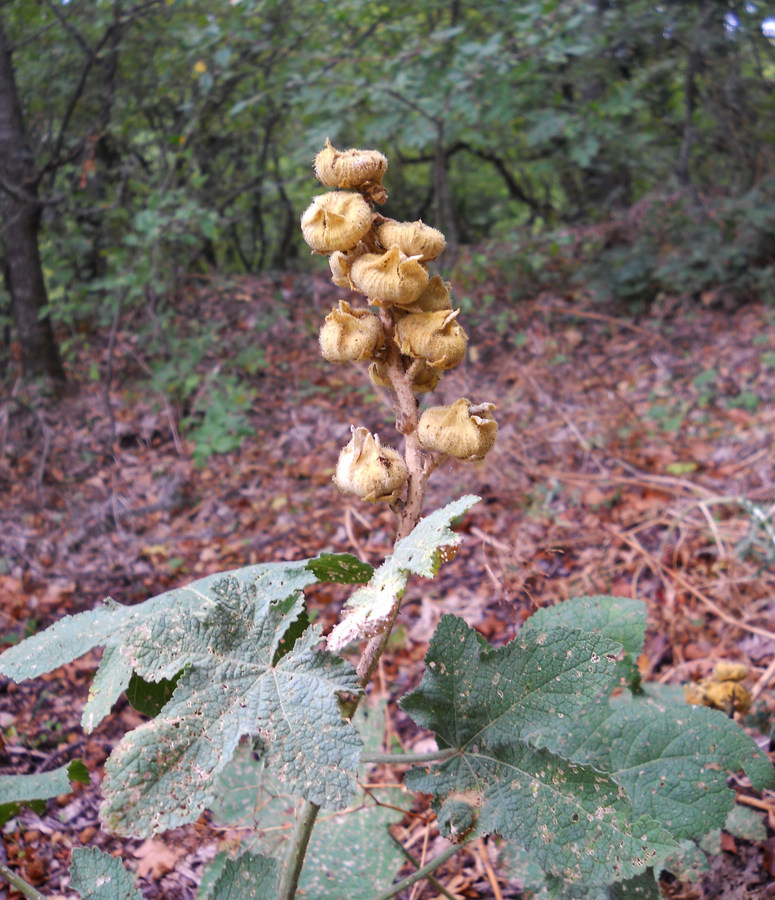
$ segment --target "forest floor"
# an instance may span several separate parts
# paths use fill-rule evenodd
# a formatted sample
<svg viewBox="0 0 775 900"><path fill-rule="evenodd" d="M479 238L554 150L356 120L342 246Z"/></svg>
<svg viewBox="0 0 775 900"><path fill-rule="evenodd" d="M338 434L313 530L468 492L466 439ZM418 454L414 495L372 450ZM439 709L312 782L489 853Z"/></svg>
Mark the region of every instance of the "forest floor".
<svg viewBox="0 0 775 900"><path fill-rule="evenodd" d="M468 492L483 498L462 521L463 547L434 582L411 581L399 629L374 688L388 697L387 728L408 748L422 743L393 701L420 680L427 643L442 612L455 612L495 644L508 641L532 611L579 594L612 594L646 600L650 622L640 669L647 680L684 684L707 676L719 659L747 664L754 711L741 723L767 749L775 702L775 310L749 305L732 312L676 301L635 319L610 314L578 297L543 296L514 305L502 283L456 285L471 343L467 362L444 377L433 402L451 402L461 396L496 402L500 431L495 448L481 464L444 464L430 481L427 511ZM341 495L330 482L336 458L352 424L365 424L391 443L390 404L357 367L330 367L317 354L316 330L338 294L321 278L289 275L193 286L173 303L176 340L192 319L220 324L220 341L198 361L199 377L218 378L220 355L237 347L260 347L261 363L250 378L258 394L249 415L253 433L240 448L195 465L195 447L181 428L180 409L151 389L133 324L81 346L70 370L78 389L60 401L14 384L0 403L0 648L69 614L95 607L106 596L130 604L218 570L264 561L311 557L324 550L348 551L377 564L392 547L392 514ZM147 900L193 898L202 868L229 834L209 817L149 841L117 840L98 829L99 784L104 760L121 735L142 719L125 701L90 735L82 731L79 718L98 659L92 654L30 683L0 682L0 774L46 771L76 757L85 760L94 782L50 803L44 816L25 811L3 827L0 859L48 897L74 897L67 876L70 851L79 845L100 846L124 857ZM664 880L665 896L690 900L775 897L775 794L749 791L741 781L738 800L760 814L767 838L747 841L726 833L709 872L694 884ZM435 874L452 897L519 898L519 884L500 863L492 841L472 843ZM443 845L427 808L418 804L393 832L416 857L431 858ZM311 591L310 602L325 627L332 625L344 593L338 588ZM440 897L439 888L423 883L411 900Z"/></svg>

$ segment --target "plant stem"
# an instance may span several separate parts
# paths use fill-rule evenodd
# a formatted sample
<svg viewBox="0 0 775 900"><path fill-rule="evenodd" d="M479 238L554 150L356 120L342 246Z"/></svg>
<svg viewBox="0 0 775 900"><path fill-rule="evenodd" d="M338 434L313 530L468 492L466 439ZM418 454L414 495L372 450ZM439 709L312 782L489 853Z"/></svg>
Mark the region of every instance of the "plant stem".
<svg viewBox="0 0 775 900"><path fill-rule="evenodd" d="M305 800L301 807L293 836L289 841L278 894L278 900L294 900L307 848L320 807L315 804Z"/></svg>
<svg viewBox="0 0 775 900"><path fill-rule="evenodd" d="M460 752L455 748L447 748L447 749L424 753L395 753L397 754L384 753L362 754L361 759L362 762L372 764L385 764L398 765L414 763L421 763L439 761L443 761L450 758Z"/></svg>
<svg viewBox="0 0 775 900"><path fill-rule="evenodd" d="M424 878L430 873L445 862L461 849L465 844L473 838L469 838L461 844L452 844L445 850L420 869L400 882L391 886L388 890L374 897L373 900L389 900L406 888Z"/></svg>
<svg viewBox="0 0 775 900"><path fill-rule="evenodd" d="M46 900L46 897L35 889L15 873L0 862L0 875L15 889L30 900Z"/></svg>

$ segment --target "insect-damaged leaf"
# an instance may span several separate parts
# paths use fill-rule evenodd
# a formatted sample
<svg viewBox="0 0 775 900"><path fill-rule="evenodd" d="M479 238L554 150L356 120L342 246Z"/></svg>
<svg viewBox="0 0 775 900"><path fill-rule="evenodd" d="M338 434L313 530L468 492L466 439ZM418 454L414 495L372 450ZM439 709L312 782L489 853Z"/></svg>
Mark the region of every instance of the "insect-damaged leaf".
<svg viewBox="0 0 775 900"><path fill-rule="evenodd" d="M354 640L370 637L384 626L404 592L409 577L413 574L428 578L435 577L441 565L461 541L461 537L450 529L451 522L472 507L480 499L472 495L467 495L422 519L411 533L397 543L394 551L375 572L368 583L354 592L347 602L342 620L328 636L328 647L335 651L341 650Z"/></svg>
<svg viewBox="0 0 775 900"><path fill-rule="evenodd" d="M676 846L669 835L649 816L635 816L625 795L611 778L589 766L574 764L550 752L530 746L528 740L556 719L574 715L610 686L621 646L598 634L556 628L515 640L498 650L483 646L476 633L460 620L447 615L441 620L426 657L427 668L419 687L400 703L418 724L433 729L440 747L457 747L460 753L427 772L415 769L406 776L406 786L432 795L441 826L452 839L495 831L524 845L545 870L569 881L603 885L639 874Z"/></svg>
<svg viewBox="0 0 775 900"><path fill-rule="evenodd" d="M272 603L254 586L245 587L230 578L214 589L216 598L197 610L172 610L135 630L127 641L126 651L137 674L149 681L164 679L186 667L171 697L157 718L128 733L107 761L102 816L108 828L119 833L147 835L195 820L212 799L216 776L231 757L242 734L254 735L267 766L295 793L328 808L344 808L353 794L361 744L357 731L340 715L338 693L359 691L354 671L347 662L314 648L321 636L315 627L304 633L289 651L277 659L277 649L289 627L302 611L303 599L299 596Z"/></svg>

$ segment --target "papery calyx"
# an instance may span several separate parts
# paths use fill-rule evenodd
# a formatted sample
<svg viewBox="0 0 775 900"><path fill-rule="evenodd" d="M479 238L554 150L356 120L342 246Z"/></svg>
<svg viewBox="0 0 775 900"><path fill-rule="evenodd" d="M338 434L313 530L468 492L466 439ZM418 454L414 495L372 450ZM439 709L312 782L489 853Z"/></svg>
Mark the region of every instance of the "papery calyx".
<svg viewBox="0 0 775 900"><path fill-rule="evenodd" d="M392 502L397 499L407 481L408 473L403 457L395 450L381 445L378 435L373 435L364 427L352 428L352 439L340 452L333 481L343 492L355 494L367 502L377 502L383 500Z"/></svg>
<svg viewBox="0 0 775 900"><path fill-rule="evenodd" d="M433 368L444 371L455 367L464 359L468 339L466 333L456 320L460 310L440 310L432 312L411 313L401 318L396 325L396 339L402 354L423 359Z"/></svg>
<svg viewBox="0 0 775 900"><path fill-rule="evenodd" d="M335 149L327 138L325 147L317 154L314 164L315 175L320 182L328 187L343 188L357 188L368 183L379 184L388 167L388 160L383 154L375 150L366 150L352 148L344 151Z"/></svg>
<svg viewBox="0 0 775 900"><path fill-rule="evenodd" d="M402 306L414 303L428 284L429 276L426 268L416 259L408 257L394 246L384 254L366 253L353 262L349 274L352 284L375 303L385 306L395 305Z"/></svg>
<svg viewBox="0 0 775 900"><path fill-rule="evenodd" d="M495 404L489 403L472 404L469 400L462 398L449 406L431 407L423 412L418 425L418 437L420 442L426 449L451 455L463 461L479 460L483 458L492 447L497 435L498 425L492 414Z"/></svg>
<svg viewBox="0 0 775 900"><path fill-rule="evenodd" d="M432 391L437 387L441 373L423 361L413 376L412 383L412 390L416 393L424 393ZM375 385L383 387L391 387L391 382L387 370L387 366L384 361L378 360L369 365L369 377Z"/></svg>
<svg viewBox="0 0 775 900"><path fill-rule="evenodd" d="M323 357L330 362L360 361L371 358L374 352L384 339L381 323L376 315L366 310L354 308L345 300L339 300L339 308L334 308L327 316L318 336Z"/></svg>
<svg viewBox="0 0 775 900"><path fill-rule="evenodd" d="M372 227L372 214L370 206L359 194L336 191L316 197L301 217L301 227L305 241L315 251L322 253L352 250Z"/></svg>
<svg viewBox="0 0 775 900"><path fill-rule="evenodd" d="M386 219L377 227L377 235L380 242L386 249L396 246L406 255L416 257L422 262L434 260L443 252L446 244L444 236L442 232L425 224L420 220L413 222L400 222L390 219Z"/></svg>

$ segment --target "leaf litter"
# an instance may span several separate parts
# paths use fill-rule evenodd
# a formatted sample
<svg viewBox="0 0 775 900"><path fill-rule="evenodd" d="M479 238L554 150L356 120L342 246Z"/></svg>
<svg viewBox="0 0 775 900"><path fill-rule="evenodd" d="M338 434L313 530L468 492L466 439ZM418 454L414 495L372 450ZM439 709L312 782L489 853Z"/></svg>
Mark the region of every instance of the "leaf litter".
<svg viewBox="0 0 775 900"><path fill-rule="evenodd" d="M470 360L441 381L438 403L474 394L495 400L502 430L486 463L443 465L429 483L428 512L467 492L484 498L462 521L463 545L434 581L411 581L392 648L381 668L379 687L394 700L419 682L426 645L443 612L461 616L493 643L506 643L533 612L574 595L608 593L647 601L650 621L640 666L644 678L672 685L700 680L720 659L747 663L755 704L745 724L766 735L773 717L775 447L775 323L772 310L750 304L731 312L677 303L634 320L592 308L586 298L546 295L512 306L505 329L488 306L476 313L477 291L508 303L508 286L492 281L469 288ZM336 294L322 275L237 278L229 284L194 282L176 310L182 334L193 302L200 318L223 322L233 341L258 341L265 361L248 377L257 397L249 418L253 434L238 451L213 455L195 468L181 408L149 388L131 321L116 335L109 414L104 383L88 380L89 370L106 371L108 346L102 335L82 346L70 369L79 390L57 403L33 388L13 388L0 407L0 642L8 644L67 615L93 608L107 595L128 604L216 571L249 564L343 550L375 565L392 549L392 515L387 511L354 504L330 483L337 455L355 422L392 439L389 406L357 367L330 368L318 356L314 333ZM105 758L124 732L143 721L123 700L93 734L85 736L78 724L98 658L93 654L32 682L0 684L0 773L46 771L81 756L99 782ZM99 793L95 783L51 802L44 817L25 811L4 838L4 860L46 894L65 892L70 849L85 843L121 853L136 872L140 842L117 841L96 828ZM729 837L706 882L662 884L668 897L705 899L721 879L751 898L771 877L775 800L740 783L740 797L769 827L767 842ZM146 900L192 898L203 865L226 835L205 817L161 837L181 861L171 872L137 879ZM436 873L436 878L463 897L494 897L495 844L473 842ZM394 834L420 863L442 848L434 819L419 805ZM349 590L333 586L310 590L309 601L327 632ZM388 729L407 748L424 746L403 712L389 704ZM202 360L202 373L219 362L216 355ZM437 896L433 886L416 898Z"/></svg>

